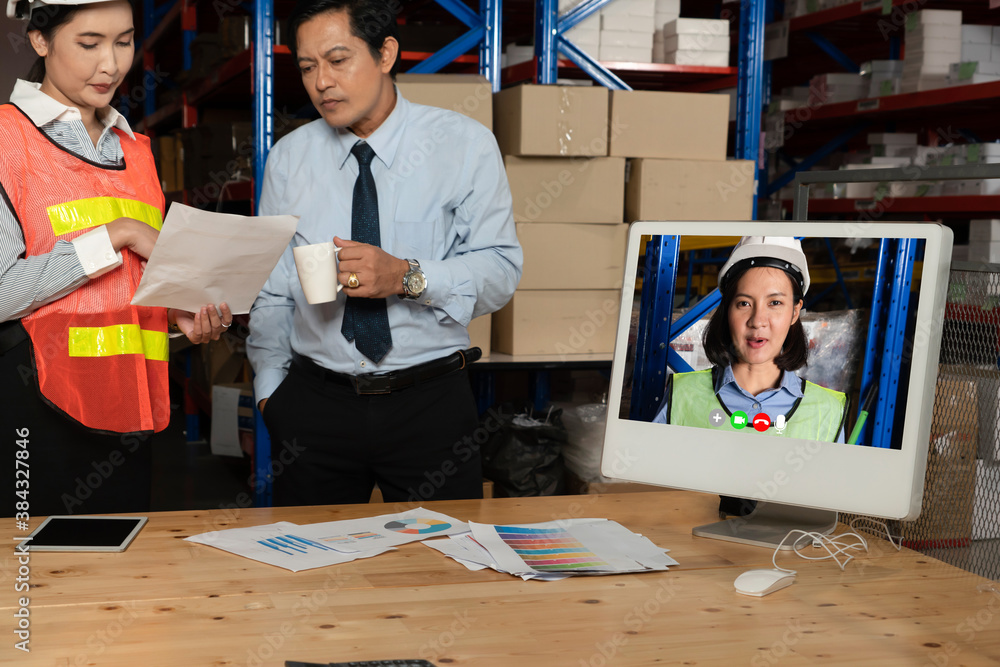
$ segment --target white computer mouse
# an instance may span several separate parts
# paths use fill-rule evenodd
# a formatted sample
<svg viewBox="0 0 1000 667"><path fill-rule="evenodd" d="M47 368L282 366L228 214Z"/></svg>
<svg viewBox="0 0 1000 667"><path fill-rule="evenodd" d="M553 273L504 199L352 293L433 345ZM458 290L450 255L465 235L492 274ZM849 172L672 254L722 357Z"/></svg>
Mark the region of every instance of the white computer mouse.
<svg viewBox="0 0 1000 667"><path fill-rule="evenodd" d="M795 573L772 569L755 569L743 573L737 577L733 584L738 592L745 595L761 597L791 585L795 578Z"/></svg>

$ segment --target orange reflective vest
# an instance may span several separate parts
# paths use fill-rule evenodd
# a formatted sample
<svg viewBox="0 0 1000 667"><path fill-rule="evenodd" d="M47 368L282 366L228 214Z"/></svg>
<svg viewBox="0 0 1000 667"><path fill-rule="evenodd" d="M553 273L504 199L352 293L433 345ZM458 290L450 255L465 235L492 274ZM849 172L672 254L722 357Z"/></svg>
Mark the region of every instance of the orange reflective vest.
<svg viewBox="0 0 1000 667"><path fill-rule="evenodd" d="M40 395L60 412L92 430L117 433L164 430L169 421L167 309L131 306L130 302L141 277L141 257L126 249L122 251L124 265L85 283L71 293L30 313L21 320L30 338ZM0 105L0 192L20 222L28 256L49 253L57 240L69 240L120 217L136 218L158 229L162 226L164 199L147 137L135 134L135 140L116 128L124 154L124 165L100 165L74 155L51 140L15 105Z"/></svg>

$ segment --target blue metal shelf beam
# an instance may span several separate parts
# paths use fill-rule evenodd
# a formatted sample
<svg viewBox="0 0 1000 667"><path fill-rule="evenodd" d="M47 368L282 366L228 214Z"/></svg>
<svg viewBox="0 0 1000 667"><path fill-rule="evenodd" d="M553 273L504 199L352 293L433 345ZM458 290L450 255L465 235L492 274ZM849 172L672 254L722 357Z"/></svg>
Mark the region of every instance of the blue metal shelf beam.
<svg viewBox="0 0 1000 667"><path fill-rule="evenodd" d="M765 0L742 0L740 12L739 48L737 99L736 158L753 161L759 165L761 119L763 104L764 62L763 58L764 44L765 12L766 6ZM753 217L756 218L758 188L755 187L752 206Z"/></svg>
<svg viewBox="0 0 1000 667"><path fill-rule="evenodd" d="M536 19L535 46L537 82L541 84L554 84L558 76L558 53L562 53L588 75L603 86L619 90L631 90L630 86L588 54L581 50L565 37L565 33L597 12L613 0L589 0L574 8L561 17L558 14L558 0L536 0Z"/></svg>
<svg viewBox="0 0 1000 667"><path fill-rule="evenodd" d="M431 56L410 69L409 73L432 73L437 72L460 56L479 46L479 73L490 80L494 93L500 89L501 20L502 0L480 0L480 15L458 0L435 0L444 8L468 26L470 30Z"/></svg>

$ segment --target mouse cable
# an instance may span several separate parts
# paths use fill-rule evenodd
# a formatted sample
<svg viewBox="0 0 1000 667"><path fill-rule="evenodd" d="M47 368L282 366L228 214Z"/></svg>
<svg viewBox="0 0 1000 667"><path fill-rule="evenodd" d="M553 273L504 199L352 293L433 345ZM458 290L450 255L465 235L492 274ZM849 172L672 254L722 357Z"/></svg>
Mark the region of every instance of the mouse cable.
<svg viewBox="0 0 1000 667"><path fill-rule="evenodd" d="M865 530L864 525L875 529L875 531L869 531L879 535L884 531L885 535L890 543L897 551L901 550L902 535L893 535L886 521L872 517L856 516L850 521L849 528L856 530ZM856 524L861 524L861 526L856 526Z"/></svg>
<svg viewBox="0 0 1000 667"><path fill-rule="evenodd" d="M861 550L868 551L867 541L859 534L852 532L846 532L831 537L817 532L812 532L796 529L788 532L776 548L772 557L772 563L777 570L793 573L797 571L781 567L777 563L777 556L788 539L794 535L799 535L792 543L792 551L801 558L808 560L824 560L833 559L842 571L855 556L847 552L854 550ZM805 555L801 550L807 544L816 544L826 550L827 555L817 557ZM857 541L844 542L845 538L856 538ZM846 555L843 561L837 557L842 554Z"/></svg>

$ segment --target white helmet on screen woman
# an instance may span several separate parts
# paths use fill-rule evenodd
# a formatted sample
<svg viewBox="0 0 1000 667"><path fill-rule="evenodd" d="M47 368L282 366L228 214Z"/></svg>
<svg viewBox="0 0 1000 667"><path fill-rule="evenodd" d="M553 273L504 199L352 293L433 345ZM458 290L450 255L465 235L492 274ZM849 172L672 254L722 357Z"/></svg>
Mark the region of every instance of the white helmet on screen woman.
<svg viewBox="0 0 1000 667"><path fill-rule="evenodd" d="M806 259L800 241L792 237L756 236L744 236L720 271L718 279L720 290L726 281L726 276L738 277L750 268L759 267L779 268L787 273L798 285L803 295L807 293L810 283L810 278Z"/></svg>
<svg viewBox="0 0 1000 667"><path fill-rule="evenodd" d="M29 0L7 0L6 14L9 19L28 20L30 16L31 12L44 5L60 6L70 6L90 4L101 2L113 1L110 0Z"/></svg>

